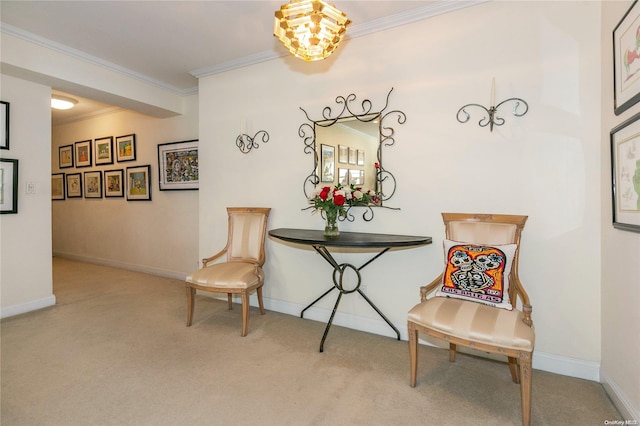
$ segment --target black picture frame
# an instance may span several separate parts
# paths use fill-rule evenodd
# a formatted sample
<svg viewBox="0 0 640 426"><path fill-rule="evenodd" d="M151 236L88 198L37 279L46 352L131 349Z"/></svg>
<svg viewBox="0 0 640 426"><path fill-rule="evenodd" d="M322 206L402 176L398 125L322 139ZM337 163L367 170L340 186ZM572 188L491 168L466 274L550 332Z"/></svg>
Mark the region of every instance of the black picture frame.
<svg viewBox="0 0 640 426"><path fill-rule="evenodd" d="M612 129L610 133L611 163L612 191L612 224L614 228L640 233L640 112L629 119Z"/></svg>
<svg viewBox="0 0 640 426"><path fill-rule="evenodd" d="M0 101L0 149L8 150L10 145L10 102Z"/></svg>
<svg viewBox="0 0 640 426"><path fill-rule="evenodd" d="M74 166L74 144L69 144L71 145L59 146L59 168L61 169L66 168L70 168Z"/></svg>
<svg viewBox="0 0 640 426"><path fill-rule="evenodd" d="M125 185L124 178L124 169L117 169L113 170L104 170L104 192L105 198L118 197L124 197L124 189Z"/></svg>
<svg viewBox="0 0 640 426"><path fill-rule="evenodd" d="M74 173L70 174L66 174L65 178L66 182L66 193L68 199L75 198L82 198L83 194L82 189L82 177L81 173Z"/></svg>
<svg viewBox="0 0 640 426"><path fill-rule="evenodd" d="M132 161L136 160L136 134L130 134L116 137L116 145L115 149L117 162L123 162Z"/></svg>
<svg viewBox="0 0 640 426"><path fill-rule="evenodd" d="M112 135L107 137L98 138L94 140L94 166L113 164L113 139Z"/></svg>
<svg viewBox="0 0 640 426"><path fill-rule="evenodd" d="M152 201L151 192L151 165L141 165L143 166L128 167L126 168L127 198L126 196L127 201Z"/></svg>
<svg viewBox="0 0 640 426"><path fill-rule="evenodd" d="M79 141L74 143L74 155L75 167L79 168L92 166L92 140L85 140L83 141Z"/></svg>
<svg viewBox="0 0 640 426"><path fill-rule="evenodd" d="M157 148L158 149L159 191L172 190L199 190L199 140L184 141L159 144Z"/></svg>
<svg viewBox="0 0 640 426"><path fill-rule="evenodd" d="M102 171L84 171L84 196L86 199L93 198L102 198Z"/></svg>
<svg viewBox="0 0 640 426"><path fill-rule="evenodd" d="M65 186L65 173L52 173L51 190L51 200L65 200L65 193L66 195Z"/></svg>
<svg viewBox="0 0 640 426"><path fill-rule="evenodd" d="M635 104L640 100L640 47L635 46L637 38L636 33L640 27L640 5L636 0L629 8L613 31L614 91L614 114L619 115Z"/></svg>
<svg viewBox="0 0 640 426"><path fill-rule="evenodd" d="M0 158L0 214L18 214L18 174L19 160L15 159Z"/></svg>

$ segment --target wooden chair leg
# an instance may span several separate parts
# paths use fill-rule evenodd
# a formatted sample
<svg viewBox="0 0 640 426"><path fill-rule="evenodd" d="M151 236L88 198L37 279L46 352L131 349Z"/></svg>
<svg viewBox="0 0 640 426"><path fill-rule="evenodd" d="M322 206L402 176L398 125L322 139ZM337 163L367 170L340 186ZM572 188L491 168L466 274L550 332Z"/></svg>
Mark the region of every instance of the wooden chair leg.
<svg viewBox="0 0 640 426"><path fill-rule="evenodd" d="M409 342L410 368L410 387L416 387L417 365L418 357L417 352L418 330L414 329L410 324L408 328Z"/></svg>
<svg viewBox="0 0 640 426"><path fill-rule="evenodd" d="M457 348L456 344L450 343L449 346L449 361L451 362L455 362L456 352L456 348Z"/></svg>
<svg viewBox="0 0 640 426"><path fill-rule="evenodd" d="M531 418L531 400L532 378L532 364L531 353L527 352L522 352L520 358L520 387L521 393L522 415L522 422L523 426L529 426Z"/></svg>
<svg viewBox="0 0 640 426"><path fill-rule="evenodd" d="M259 308L262 315L266 314L265 313L263 301L262 288L262 286L259 286L256 291L259 305Z"/></svg>
<svg viewBox="0 0 640 426"><path fill-rule="evenodd" d="M242 303L242 329L241 336L244 337L246 336L248 327L249 309L249 296L247 291L243 291L241 295Z"/></svg>
<svg viewBox="0 0 640 426"><path fill-rule="evenodd" d="M193 317L194 305L194 301L195 297L196 289L188 286L186 287L187 297L187 327L191 326Z"/></svg>
<svg viewBox="0 0 640 426"><path fill-rule="evenodd" d="M227 293L228 299L228 309L231 310L233 309L232 304L233 306L233 297L232 293Z"/></svg>
<svg viewBox="0 0 640 426"><path fill-rule="evenodd" d="M510 370L513 382L517 384L521 382L520 381L518 373L517 358L513 357L508 357L509 368Z"/></svg>

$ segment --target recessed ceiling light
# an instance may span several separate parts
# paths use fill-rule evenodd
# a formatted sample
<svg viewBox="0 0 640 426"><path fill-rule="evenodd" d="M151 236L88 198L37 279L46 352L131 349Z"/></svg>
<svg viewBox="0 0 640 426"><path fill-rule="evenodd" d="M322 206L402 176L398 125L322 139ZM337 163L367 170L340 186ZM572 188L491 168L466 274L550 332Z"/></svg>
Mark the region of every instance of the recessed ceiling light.
<svg viewBox="0 0 640 426"><path fill-rule="evenodd" d="M72 98L58 95L53 95L51 99L51 107L55 109L62 110L66 110L74 107L78 102L77 100Z"/></svg>

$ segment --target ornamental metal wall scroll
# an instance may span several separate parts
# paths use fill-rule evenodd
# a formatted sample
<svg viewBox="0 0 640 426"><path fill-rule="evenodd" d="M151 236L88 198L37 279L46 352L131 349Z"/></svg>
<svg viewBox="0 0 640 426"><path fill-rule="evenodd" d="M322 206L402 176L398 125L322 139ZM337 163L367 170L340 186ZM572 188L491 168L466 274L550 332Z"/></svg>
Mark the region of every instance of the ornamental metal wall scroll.
<svg viewBox="0 0 640 426"><path fill-rule="evenodd" d="M480 127L484 127L489 126L491 133L494 126L501 126L505 123L505 119L497 115L497 110L503 105L507 103L513 102L514 104L512 112L515 117L521 117L528 112L528 105L522 98L509 98L495 105L495 78L492 83L490 108L474 103L468 104L459 109L456 116L457 120L461 123L465 123L469 121L470 115L466 110L467 108L474 107L480 108L487 115L482 117L478 123ZM519 109L523 109L523 111L518 111Z"/></svg>
<svg viewBox="0 0 640 426"><path fill-rule="evenodd" d="M269 135L265 130L260 130L253 136L243 133L239 134L236 140L236 145L242 153L247 154L253 149L258 149L260 144L256 141L260 135L261 136L262 142L267 143L269 139Z"/></svg>
<svg viewBox="0 0 640 426"><path fill-rule="evenodd" d="M371 170L366 170L365 173L375 173L374 188L368 188L376 193L379 203L347 207L347 216L339 220L355 221L355 217L350 211L352 207L365 207L362 217L366 221L373 220L374 214L372 207L383 207L395 210L400 210L383 204L394 195L396 188L396 181L394 175L384 168L382 160L383 147L395 145L395 130L388 124L394 120L403 125L406 121L406 116L404 112L397 110L386 110L389 106L389 100L393 87L386 96L386 104L380 109L374 109L371 100L365 99L358 105L355 94L350 94L346 97L338 96L335 100L337 107L335 111L329 106L324 107L322 111L322 118L317 120L311 119L305 109L299 107L304 113L309 123L303 123L299 128L298 132L303 141L305 154L313 154L313 170L305 179L303 186L304 195L309 201L312 197L317 185L321 183L318 167L320 159L318 149L316 128L326 128L334 125L339 122L356 121L360 123L371 123L377 126L378 141L375 152L372 156L375 161L371 161ZM338 173L336 179L340 182Z"/></svg>

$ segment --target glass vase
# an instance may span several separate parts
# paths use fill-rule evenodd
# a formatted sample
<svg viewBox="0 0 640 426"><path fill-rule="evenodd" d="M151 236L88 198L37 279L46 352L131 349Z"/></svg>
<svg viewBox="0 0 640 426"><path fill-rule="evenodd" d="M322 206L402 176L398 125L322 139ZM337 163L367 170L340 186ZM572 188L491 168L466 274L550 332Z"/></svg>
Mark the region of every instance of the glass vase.
<svg viewBox="0 0 640 426"><path fill-rule="evenodd" d="M337 221L337 212L326 212L326 224L324 230L324 236L328 238L334 238L339 236L339 231Z"/></svg>

